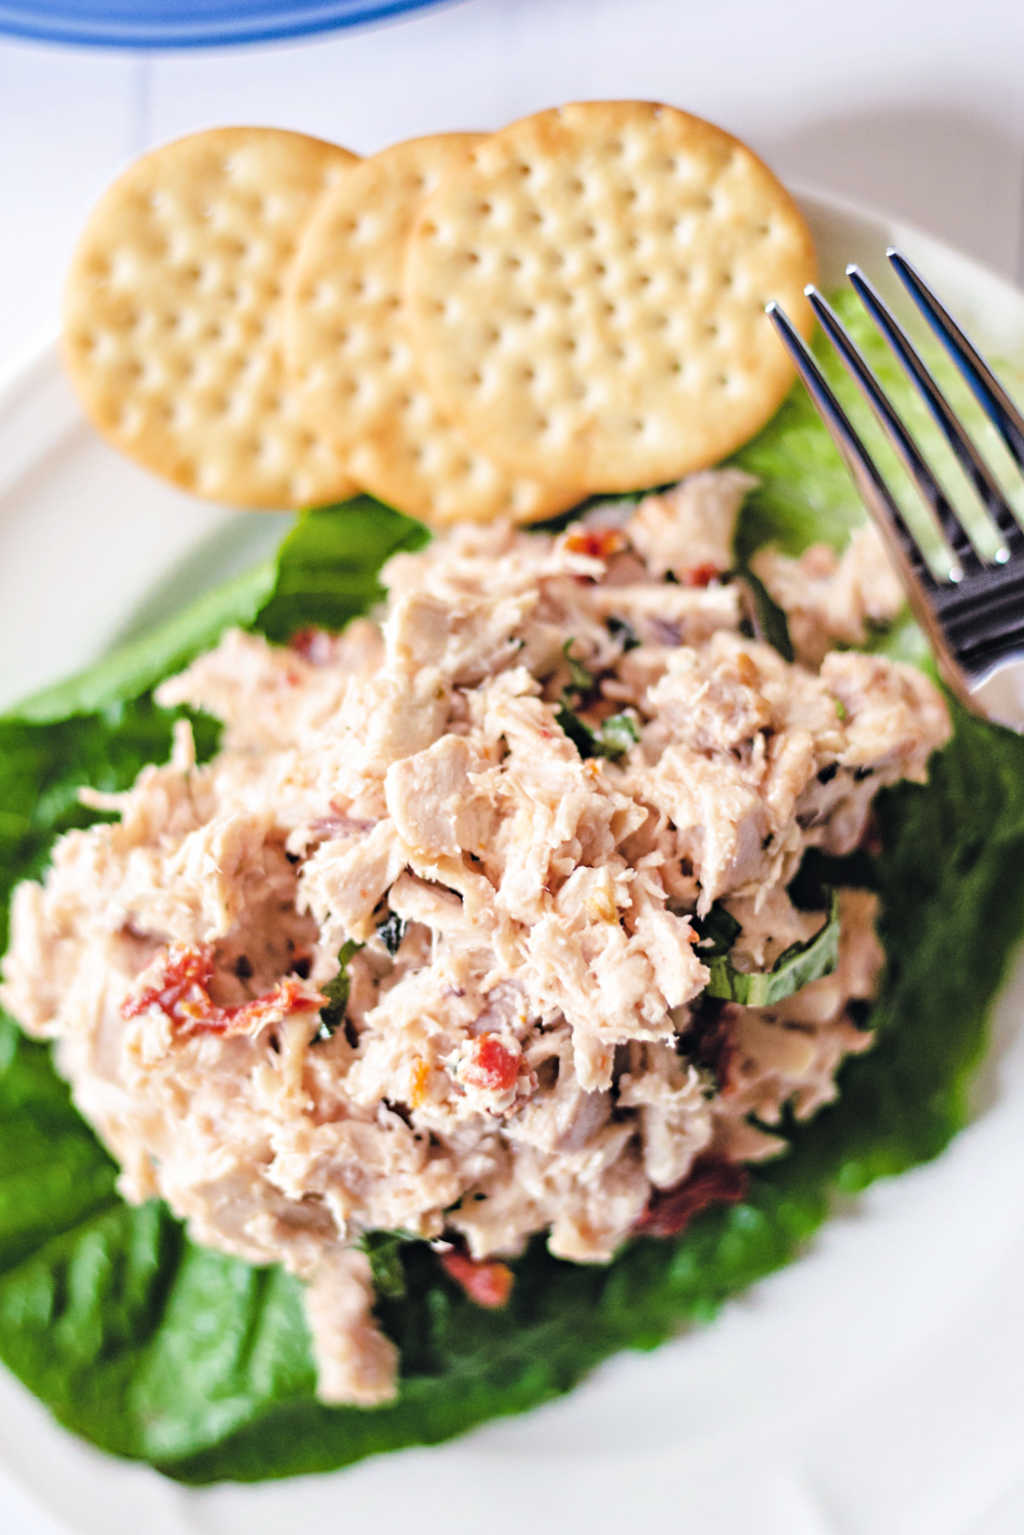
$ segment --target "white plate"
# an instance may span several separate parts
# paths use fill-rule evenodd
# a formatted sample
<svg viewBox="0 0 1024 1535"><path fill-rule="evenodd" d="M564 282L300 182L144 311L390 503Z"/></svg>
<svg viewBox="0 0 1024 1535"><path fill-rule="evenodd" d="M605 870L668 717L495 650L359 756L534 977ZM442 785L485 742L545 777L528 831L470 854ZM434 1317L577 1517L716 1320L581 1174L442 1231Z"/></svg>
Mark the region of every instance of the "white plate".
<svg viewBox="0 0 1024 1535"><path fill-rule="evenodd" d="M728 1306L718 1322L648 1355L626 1355L609 1362L573 1395L522 1418L497 1422L447 1446L372 1460L341 1474L259 1486L187 1491L146 1470L104 1458L55 1428L40 1407L8 1377L0 1377L0 1466L50 1514L83 1535L261 1535L340 1524L348 1535L451 1534L452 1529L507 1535L527 1529L599 1532L660 1528L760 1535L997 1535L1021 1528L1024 1517L1024 1398L1018 1386L1024 1359L1024 1243L1019 1174L1024 1135L1024 1041L1014 1027L1024 1001L1024 973L1003 996L981 1110L972 1125L937 1163L873 1189L830 1223L803 1259ZM50 349L15 379L0 399L0 699L9 699L88 661L118 634L264 550L279 532L279 520L214 512L168 489L110 452L80 420ZM880 275L887 243L900 244L973 327L1004 351L1024 352L1024 297L990 272L919 232L810 193L802 198L818 239L825 282L838 282L849 259Z"/></svg>

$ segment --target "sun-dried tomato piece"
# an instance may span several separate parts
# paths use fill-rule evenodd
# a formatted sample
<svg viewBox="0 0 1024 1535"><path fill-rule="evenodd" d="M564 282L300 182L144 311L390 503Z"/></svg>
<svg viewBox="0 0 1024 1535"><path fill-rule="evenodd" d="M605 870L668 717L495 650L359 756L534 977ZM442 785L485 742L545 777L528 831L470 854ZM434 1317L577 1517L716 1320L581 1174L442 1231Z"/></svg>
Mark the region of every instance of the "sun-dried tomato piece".
<svg viewBox="0 0 1024 1535"><path fill-rule="evenodd" d="M457 1249L440 1255L441 1264L445 1271L464 1291L470 1300L479 1306L488 1309L499 1309L508 1303L514 1281L514 1275L508 1266L500 1262L473 1260Z"/></svg>
<svg viewBox="0 0 1024 1535"><path fill-rule="evenodd" d="M211 1003L212 1015L197 1026L211 1031L231 1034L254 1033L269 1023L276 1023L295 1012L310 1012L319 1009L327 999L319 992L309 992L301 977L290 975L277 982L272 990L242 1004L221 1006Z"/></svg>
<svg viewBox="0 0 1024 1535"><path fill-rule="evenodd" d="M276 1023L292 1013L317 1010L326 1000L319 991L311 990L299 975L290 975L277 982L271 990L244 1003L224 1005L213 1002L208 989L214 970L213 949L205 946L174 946L169 950L163 974L158 982L125 1001L121 1010L126 1019L138 1017L156 1006L180 1031L233 1034L254 1033L269 1023Z"/></svg>
<svg viewBox="0 0 1024 1535"><path fill-rule="evenodd" d="M578 528L566 535L565 546L571 552L606 561L625 547L626 540L621 530L617 528Z"/></svg>
<svg viewBox="0 0 1024 1535"><path fill-rule="evenodd" d="M156 1006L175 1023L187 1022L211 1005L206 988L212 976L214 966L212 949L207 945L190 947L175 944L168 951L167 960L160 980L123 1004L122 1015L127 1019L137 1017Z"/></svg>
<svg viewBox="0 0 1024 1535"><path fill-rule="evenodd" d="M681 584L688 587L706 587L722 574L719 568L712 562L704 562L685 570L680 577Z"/></svg>
<svg viewBox="0 0 1024 1535"><path fill-rule="evenodd" d="M296 630L288 640L289 647L313 665L323 665L331 660L333 652L333 638L329 632L315 626L306 626Z"/></svg>
<svg viewBox="0 0 1024 1535"><path fill-rule="evenodd" d="M635 1233L668 1238L680 1234L696 1215L719 1204L737 1203L745 1196L749 1181L747 1170L743 1165L710 1158L698 1158L686 1178L673 1188L653 1192L646 1208L634 1226Z"/></svg>

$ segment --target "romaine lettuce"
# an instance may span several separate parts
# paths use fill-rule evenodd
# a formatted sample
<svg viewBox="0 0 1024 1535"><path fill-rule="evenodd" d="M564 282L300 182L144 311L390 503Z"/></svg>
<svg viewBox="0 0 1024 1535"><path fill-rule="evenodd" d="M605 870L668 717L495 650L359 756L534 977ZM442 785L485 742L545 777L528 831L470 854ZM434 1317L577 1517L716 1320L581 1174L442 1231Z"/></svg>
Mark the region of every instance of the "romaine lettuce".
<svg viewBox="0 0 1024 1535"><path fill-rule="evenodd" d="M257 1269L194 1246L161 1204L129 1208L116 1197L114 1166L75 1111L44 1050L0 1017L0 1355L62 1422L110 1452L142 1458L181 1480L258 1479L340 1466L374 1452L445 1438L489 1417L527 1408L571 1387L591 1366L622 1347L652 1347L684 1323L708 1318L725 1298L794 1256L827 1214L830 1197L935 1156L965 1121L969 1076L984 1049L987 1013L1024 923L1024 740L955 709L956 737L934 763L930 784L888 790L878 803L885 850L870 873L882 896L887 972L870 1020L878 1043L844 1067L840 1099L808 1123L789 1126L790 1154L751 1171L749 1196L730 1208L704 1214L678 1239L638 1238L608 1267L563 1264L536 1242L519 1262L509 1307L485 1313L471 1304L421 1244L384 1242L389 1277L379 1313L402 1352L402 1393L396 1405L370 1412L319 1406L298 1286L278 1269ZM301 518L275 559L66 685L44 692L0 720L0 902L18 879L40 872L56 835L91 819L74 797L78 784L125 787L144 763L167 755L171 718L153 705L148 689L235 621L282 639L304 623L340 624L377 599L379 564L393 551L426 538L419 526L363 498ZM739 461L762 477L739 531L741 554L774 535L793 548L822 535L837 542L861 515L845 473L803 395L796 392ZM216 745L216 725L197 721L204 754Z"/></svg>

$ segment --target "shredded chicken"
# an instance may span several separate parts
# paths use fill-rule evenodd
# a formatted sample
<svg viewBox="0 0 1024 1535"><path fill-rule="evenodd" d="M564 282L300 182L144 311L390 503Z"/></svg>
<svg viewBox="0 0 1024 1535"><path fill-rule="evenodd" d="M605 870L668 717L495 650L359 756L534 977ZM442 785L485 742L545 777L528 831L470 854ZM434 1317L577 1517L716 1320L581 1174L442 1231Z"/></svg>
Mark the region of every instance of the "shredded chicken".
<svg viewBox="0 0 1024 1535"><path fill-rule="evenodd" d="M753 568L772 598L787 614L790 635L797 658L810 666L819 666L828 650L838 643L855 646L864 644L873 628L884 627L900 613L906 600L902 584L875 527L868 524L856 530L840 556L826 544L814 545L795 560L772 548L764 548L754 557Z"/></svg>
<svg viewBox="0 0 1024 1535"><path fill-rule="evenodd" d="M843 891L839 967L770 1009L709 1000L700 922L721 902L741 926L735 949L747 968L764 968L821 926L822 913L797 910L786 891L808 848L846 855L865 838L874 793L900 778L919 780L950 729L941 695L914 669L801 638L802 666L745 635L743 590L728 572L734 518L749 481L731 472L703 475L627 510L604 508L558 535L466 527L388 565L389 604L380 618L279 648L237 630L159 691L161 704L202 706L225 722L220 753L197 767L188 724L179 723L171 762L146 768L124 795L82 797L119 818L63 837L44 880L18 888L2 999L33 1036L52 1040L79 1107L117 1156L126 1198L164 1197L200 1241L257 1262L280 1261L309 1282L309 1313L324 1400L378 1403L396 1391L397 1351L376 1327L370 1264L358 1245L369 1230L455 1243L450 1274L517 1253L539 1231L560 1258L606 1262L636 1229L658 1230L737 1181L715 1169L778 1153L783 1109L804 1117L831 1098L843 1058L869 1044L855 1004L872 996L881 962L871 895ZM814 586L777 563L765 579L794 616L818 614L827 638L858 638L888 575L865 575L870 551L862 540L841 561L816 556ZM652 1202L694 1174L701 1184L654 1217ZM336 980L344 944L349 994Z"/></svg>

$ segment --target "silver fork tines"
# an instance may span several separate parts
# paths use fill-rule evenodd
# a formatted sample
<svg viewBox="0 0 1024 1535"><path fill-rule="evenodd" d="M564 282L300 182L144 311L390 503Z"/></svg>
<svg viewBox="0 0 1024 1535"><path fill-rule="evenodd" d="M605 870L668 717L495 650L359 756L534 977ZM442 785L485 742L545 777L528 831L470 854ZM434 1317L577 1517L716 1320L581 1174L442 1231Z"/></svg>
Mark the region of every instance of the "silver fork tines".
<svg viewBox="0 0 1024 1535"><path fill-rule="evenodd" d="M904 331L859 269L852 265L847 268L847 275L866 308L922 397L932 417L961 466L982 504L999 530L1003 540L992 556L1000 564L1009 557L1008 542L1024 536L995 478Z"/></svg>
<svg viewBox="0 0 1024 1535"><path fill-rule="evenodd" d="M864 395L911 478L923 501L932 513L953 555L947 573L950 580L961 581L963 574L963 561L968 557L971 543L943 489L921 454L916 443L840 321L819 292L812 286L805 290L821 326ZM847 275L854 276L852 268Z"/></svg>
<svg viewBox="0 0 1024 1535"><path fill-rule="evenodd" d="M960 371L970 389L998 431L1019 468L1024 472L1024 418L991 370L960 327L906 258L891 246L886 252L890 262L922 314Z"/></svg>
<svg viewBox="0 0 1024 1535"><path fill-rule="evenodd" d="M940 531L947 551L944 570L938 576L930 566L888 485L826 380L806 342L776 303L766 309L853 477L862 499L903 573L912 608L929 635L947 681L963 699L1003 662L1024 655L1024 532L998 482L902 327L857 266L846 269L853 288L920 394L997 533L991 553L973 542L945 491L892 402L829 304L813 286L806 293L822 328L867 401L925 505L934 529ZM986 363L916 271L897 251L889 250L891 264L1003 438L1019 467L1024 471L1024 419Z"/></svg>

